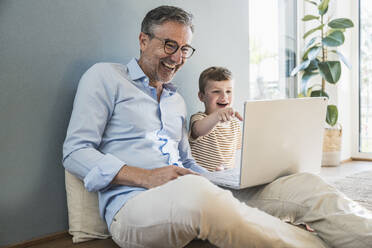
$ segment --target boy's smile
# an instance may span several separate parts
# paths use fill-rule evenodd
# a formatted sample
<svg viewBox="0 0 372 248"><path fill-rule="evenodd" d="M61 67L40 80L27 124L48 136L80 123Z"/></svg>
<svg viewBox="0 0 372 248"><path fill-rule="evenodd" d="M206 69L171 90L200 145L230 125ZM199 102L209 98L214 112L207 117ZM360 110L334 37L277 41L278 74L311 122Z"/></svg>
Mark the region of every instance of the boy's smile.
<svg viewBox="0 0 372 248"><path fill-rule="evenodd" d="M221 103L217 102L217 106L223 108L229 105L229 103Z"/></svg>
<svg viewBox="0 0 372 248"><path fill-rule="evenodd" d="M204 102L205 108L205 113L208 114L212 113L217 110L222 108L229 107L232 105L233 95L233 80L215 81L209 80L205 88L204 93L199 93L199 97L202 102Z"/></svg>

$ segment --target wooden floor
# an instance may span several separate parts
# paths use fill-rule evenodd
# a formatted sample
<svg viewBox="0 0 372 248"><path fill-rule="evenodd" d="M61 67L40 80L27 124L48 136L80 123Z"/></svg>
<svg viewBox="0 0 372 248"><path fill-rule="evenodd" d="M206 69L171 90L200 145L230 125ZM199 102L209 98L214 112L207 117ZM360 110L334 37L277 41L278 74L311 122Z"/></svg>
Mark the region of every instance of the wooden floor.
<svg viewBox="0 0 372 248"><path fill-rule="evenodd" d="M349 175L360 172L370 170L372 170L372 162L370 161L351 161L343 163L339 166L333 167L322 167L321 169L320 176L324 178L327 182L333 182L333 181L341 179Z"/></svg>
<svg viewBox="0 0 372 248"><path fill-rule="evenodd" d="M25 246L27 247L34 248L117 248L120 247L116 245L111 239L101 240L94 240L81 243L77 244L73 244L72 241L72 237L68 234L66 233L65 235L56 239L48 241L44 243L37 244L29 246Z"/></svg>
<svg viewBox="0 0 372 248"><path fill-rule="evenodd" d="M57 234L29 241L19 244L11 246L7 246L3 248L119 248L119 246L114 243L111 239L97 240L93 240L75 244L72 243L72 236L66 232L62 232ZM216 247L207 242L199 240L194 240L184 248L216 248Z"/></svg>

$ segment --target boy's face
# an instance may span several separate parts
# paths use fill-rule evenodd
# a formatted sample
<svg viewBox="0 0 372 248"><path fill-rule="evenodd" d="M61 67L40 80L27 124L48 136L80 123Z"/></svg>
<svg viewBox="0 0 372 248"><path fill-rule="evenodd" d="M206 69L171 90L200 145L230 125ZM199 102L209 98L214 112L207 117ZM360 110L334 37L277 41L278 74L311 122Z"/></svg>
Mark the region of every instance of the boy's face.
<svg viewBox="0 0 372 248"><path fill-rule="evenodd" d="M232 106L233 94L233 81L231 80L219 81L215 81L209 80L207 83L203 93L199 92L199 99L204 103L205 107L205 114L209 114L219 109L220 109Z"/></svg>

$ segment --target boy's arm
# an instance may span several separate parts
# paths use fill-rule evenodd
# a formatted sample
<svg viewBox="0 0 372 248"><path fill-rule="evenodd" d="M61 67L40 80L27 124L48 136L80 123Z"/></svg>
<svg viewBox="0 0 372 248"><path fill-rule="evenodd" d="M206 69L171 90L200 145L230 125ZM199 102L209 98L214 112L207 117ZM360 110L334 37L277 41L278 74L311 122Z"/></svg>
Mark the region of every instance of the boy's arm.
<svg viewBox="0 0 372 248"><path fill-rule="evenodd" d="M199 136L203 136L207 134L216 126L219 121L218 114L217 116L217 112L218 111L214 112L204 118L200 120L198 120L193 123L192 122L191 131L191 137L194 139L198 138Z"/></svg>
<svg viewBox="0 0 372 248"><path fill-rule="evenodd" d="M198 120L193 123L192 122L191 131L191 137L194 139L198 138L199 136L203 136L207 134L221 121L221 122L225 122L230 121L233 117L234 116L238 118L239 120L243 120L239 113L234 111L233 108L228 108L220 109L208 115L204 118L202 120Z"/></svg>

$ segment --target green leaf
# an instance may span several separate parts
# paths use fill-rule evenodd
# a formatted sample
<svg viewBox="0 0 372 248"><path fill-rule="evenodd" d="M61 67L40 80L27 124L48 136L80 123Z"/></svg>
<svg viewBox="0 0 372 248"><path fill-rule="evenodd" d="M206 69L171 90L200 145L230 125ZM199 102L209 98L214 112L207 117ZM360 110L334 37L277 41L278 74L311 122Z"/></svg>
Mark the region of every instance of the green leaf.
<svg viewBox="0 0 372 248"><path fill-rule="evenodd" d="M354 27L354 25L352 21L350 19L346 18L337 18L339 19L335 19L328 23L328 26L332 28L339 29L344 29Z"/></svg>
<svg viewBox="0 0 372 248"><path fill-rule="evenodd" d="M319 14L323 16L327 13L328 9L328 5L327 7L324 11L320 12L322 11L319 11Z"/></svg>
<svg viewBox="0 0 372 248"><path fill-rule="evenodd" d="M302 57L302 61L308 60L308 54L311 48L308 48L304 53Z"/></svg>
<svg viewBox="0 0 372 248"><path fill-rule="evenodd" d="M307 88L309 89L305 92L305 96L307 97L310 97L311 93L311 88Z"/></svg>
<svg viewBox="0 0 372 248"><path fill-rule="evenodd" d="M310 78L314 76L320 74L317 72L305 72L302 77L302 83L305 84L309 81Z"/></svg>
<svg viewBox="0 0 372 248"><path fill-rule="evenodd" d="M324 24L322 24L317 27L310 30L304 34L303 39L304 39L308 36L314 32L318 30L321 30L324 26Z"/></svg>
<svg viewBox="0 0 372 248"><path fill-rule="evenodd" d="M342 45L344 42L344 38L345 40L344 34L340 31L336 31L334 32L333 32L326 37L322 39L322 42L325 46L334 47Z"/></svg>
<svg viewBox="0 0 372 248"><path fill-rule="evenodd" d="M330 35L332 33L336 31L339 31L344 33L346 30L347 29L337 29L329 28L326 34L326 35Z"/></svg>
<svg viewBox="0 0 372 248"><path fill-rule="evenodd" d="M333 84L337 83L340 78L341 72L341 65L339 61L328 61L326 62L319 62L318 65L319 70L322 77L328 82L332 84Z"/></svg>
<svg viewBox="0 0 372 248"><path fill-rule="evenodd" d="M329 96L325 91L319 90L314 90L316 91L312 91L310 96L313 97L325 97L329 98Z"/></svg>
<svg viewBox="0 0 372 248"><path fill-rule="evenodd" d="M313 45L317 38L318 37L313 37L307 44L305 47L305 49L307 49Z"/></svg>
<svg viewBox="0 0 372 248"><path fill-rule="evenodd" d="M321 89L322 86L320 84L316 84L314 85L313 85L307 89L306 94L307 97L311 97L312 91L313 93L313 88L319 87Z"/></svg>
<svg viewBox="0 0 372 248"><path fill-rule="evenodd" d="M302 76L301 85L301 92L306 92L307 84L311 77L312 77L319 74L318 72L315 73L310 71L306 71Z"/></svg>
<svg viewBox="0 0 372 248"><path fill-rule="evenodd" d="M314 60L317 56L320 51L321 51L321 47L314 46L316 47L313 47L309 50L308 55L309 56L307 56L309 60Z"/></svg>
<svg viewBox="0 0 372 248"><path fill-rule="evenodd" d="M342 53L336 50L331 50L331 52L335 53L339 56L340 60L345 64L346 67L347 65L348 69L351 69L352 67L351 65L346 58Z"/></svg>
<svg viewBox="0 0 372 248"><path fill-rule="evenodd" d="M322 1L318 7L319 12L322 16L323 15L327 12L328 8L329 0L322 0Z"/></svg>
<svg viewBox="0 0 372 248"><path fill-rule="evenodd" d="M302 19L302 21L308 21L316 19L317 19L318 21L319 17L312 15L305 15Z"/></svg>
<svg viewBox="0 0 372 248"><path fill-rule="evenodd" d="M294 68L291 73L291 77L292 76L296 75L299 71L306 69L309 65L310 64L310 60L306 60L304 61L299 65Z"/></svg>
<svg viewBox="0 0 372 248"><path fill-rule="evenodd" d="M322 87L322 85L320 84L316 84L312 85L310 88L309 86L309 90L311 90L311 92L314 88L318 87L320 90ZM309 95L310 97L310 94Z"/></svg>
<svg viewBox="0 0 372 248"><path fill-rule="evenodd" d="M304 93L299 93L297 96L297 98L304 98L305 97Z"/></svg>
<svg viewBox="0 0 372 248"><path fill-rule="evenodd" d="M338 118L338 111L337 106L333 105L328 105L327 108L326 121L330 126L334 126L337 122Z"/></svg>
<svg viewBox="0 0 372 248"><path fill-rule="evenodd" d="M309 57L308 56L311 50L312 52L312 49L315 50L313 49L319 46L314 46L309 48L308 48L304 53L302 57L303 62L304 61L308 59Z"/></svg>
<svg viewBox="0 0 372 248"><path fill-rule="evenodd" d="M319 5L314 1L308 0L304 0L307 2L312 4L316 6Z"/></svg>
<svg viewBox="0 0 372 248"><path fill-rule="evenodd" d="M317 70L318 70L318 66L319 60L317 59L313 60L312 60L309 65L306 69L305 71L307 72L311 72Z"/></svg>

